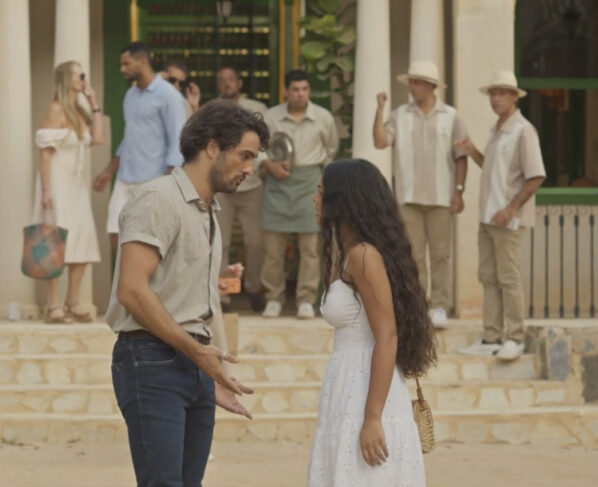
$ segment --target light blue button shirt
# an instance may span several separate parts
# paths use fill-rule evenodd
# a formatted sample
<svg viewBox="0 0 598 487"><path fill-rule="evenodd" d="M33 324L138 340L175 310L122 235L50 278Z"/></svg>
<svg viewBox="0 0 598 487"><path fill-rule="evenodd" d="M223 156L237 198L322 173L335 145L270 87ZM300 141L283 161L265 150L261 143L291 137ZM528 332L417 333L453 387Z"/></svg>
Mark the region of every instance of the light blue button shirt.
<svg viewBox="0 0 598 487"><path fill-rule="evenodd" d="M117 179L125 183L141 183L163 175L167 172L168 167L181 166L183 158L179 150L179 138L181 130L186 120L184 100L179 92L158 74L143 91L136 86L130 87L125 96L123 103L125 126L124 136L116 154L120 159Z"/></svg>

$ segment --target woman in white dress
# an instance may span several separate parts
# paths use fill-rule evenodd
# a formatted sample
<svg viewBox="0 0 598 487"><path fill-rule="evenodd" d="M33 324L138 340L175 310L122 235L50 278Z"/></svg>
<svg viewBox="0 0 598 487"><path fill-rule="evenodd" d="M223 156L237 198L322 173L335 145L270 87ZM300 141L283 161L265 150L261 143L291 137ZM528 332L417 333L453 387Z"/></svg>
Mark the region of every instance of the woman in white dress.
<svg viewBox="0 0 598 487"><path fill-rule="evenodd" d="M48 305L45 317L46 322L54 323L91 322L91 315L79 303L79 288L87 263L99 262L100 258L88 187L85 177L85 148L93 144L102 144L104 136L102 114L97 102L95 92L85 81L85 75L80 64L74 60L59 65L55 70L55 94L43 121L42 126L35 134L35 141L40 150L39 171L36 185L33 218L34 223L53 223L68 230L65 252L65 262L68 266L68 286L64 307L60 304L57 279L48 280ZM91 114L77 102L77 98L80 93L84 93L91 109Z"/></svg>
<svg viewBox="0 0 598 487"><path fill-rule="evenodd" d="M333 163L324 169L322 182L314 199L323 242L324 283L325 291L321 307L322 316L335 328L333 351L324 374L320 400L318 423L310 459L308 487L422 487L426 483L420 442L411 407L411 400L405 378L422 375L436 359L433 331L424 294L419 284L417 270L396 201L385 179L375 166L365 160L346 160Z"/></svg>

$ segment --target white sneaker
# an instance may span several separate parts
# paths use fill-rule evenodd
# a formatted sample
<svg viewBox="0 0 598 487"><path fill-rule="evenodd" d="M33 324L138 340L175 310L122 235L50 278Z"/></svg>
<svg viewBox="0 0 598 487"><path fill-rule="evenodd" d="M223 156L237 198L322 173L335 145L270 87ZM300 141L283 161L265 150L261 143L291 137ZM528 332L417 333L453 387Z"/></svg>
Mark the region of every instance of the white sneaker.
<svg viewBox="0 0 598 487"><path fill-rule="evenodd" d="M448 319L446 313L446 311L442 308L433 308L429 310L429 315L432 322L435 328L439 329L443 329L447 328L448 323Z"/></svg>
<svg viewBox="0 0 598 487"><path fill-rule="evenodd" d="M301 303L298 308L297 314L297 318L302 319L311 319L315 317L315 313L313 307L310 303Z"/></svg>
<svg viewBox="0 0 598 487"><path fill-rule="evenodd" d="M514 360L521 356L524 352L525 347L523 343L518 343L512 340L507 340L504 344L496 354L496 357L503 360Z"/></svg>
<svg viewBox="0 0 598 487"><path fill-rule="evenodd" d="M459 353L465 355L487 356L491 356L497 353L501 349L502 345L498 343L485 343L480 339L470 346L459 349Z"/></svg>
<svg viewBox="0 0 598 487"><path fill-rule="evenodd" d="M280 315L282 307L281 303L277 301L268 301L262 315L265 318L278 318Z"/></svg>

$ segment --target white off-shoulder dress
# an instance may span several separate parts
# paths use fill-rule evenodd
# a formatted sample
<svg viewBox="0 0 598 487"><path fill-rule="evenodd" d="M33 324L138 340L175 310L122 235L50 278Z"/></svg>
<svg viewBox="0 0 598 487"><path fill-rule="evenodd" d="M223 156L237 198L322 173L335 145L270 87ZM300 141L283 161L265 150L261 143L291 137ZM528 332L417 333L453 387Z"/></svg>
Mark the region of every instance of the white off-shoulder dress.
<svg viewBox="0 0 598 487"><path fill-rule="evenodd" d="M88 263L100 261L100 256L97 237L91 205L89 184L85 179L85 148L91 145L91 136L88 129L83 132L83 137L79 139L75 131L67 128L61 129L44 128L37 131L35 135L35 144L41 149L50 147L55 149L51 158L50 167L50 190L53 204L52 217L50 222L42 208L41 182L39 172L37 178L35 192L32 222L37 224L43 222L53 223L68 230L65 252L65 263Z"/></svg>
<svg viewBox="0 0 598 487"><path fill-rule="evenodd" d="M390 456L382 466L370 467L364 460L360 449L359 440L369 385L371 363L374 339L361 298L344 282L337 280L332 283L327 294L322 300L321 312L326 321L334 327L334 348L323 377L319 409L318 423L310 459L307 487L425 487L425 474L420 442L416 425L414 421L409 391L402 373L395 367L390 388L382 415L382 423Z"/></svg>

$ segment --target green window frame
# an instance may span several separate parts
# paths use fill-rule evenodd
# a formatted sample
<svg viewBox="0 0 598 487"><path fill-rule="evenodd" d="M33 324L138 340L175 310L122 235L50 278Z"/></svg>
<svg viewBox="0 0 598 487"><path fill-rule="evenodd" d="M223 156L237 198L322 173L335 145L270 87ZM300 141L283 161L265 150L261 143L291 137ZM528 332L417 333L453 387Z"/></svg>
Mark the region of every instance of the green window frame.
<svg viewBox="0 0 598 487"><path fill-rule="evenodd" d="M598 90L598 78L520 77L521 69L521 54L519 34L520 19L519 12L520 1L518 1L515 10L515 24L514 55L515 73L517 77L519 86L525 90L550 89L579 90ZM536 202L540 205L560 205L564 204L571 205L598 204L598 188L554 187L539 187L536 196Z"/></svg>

